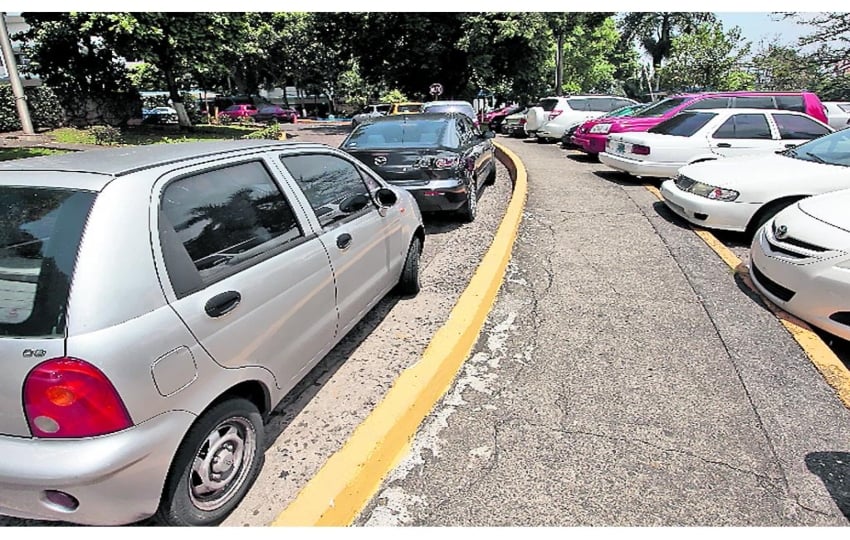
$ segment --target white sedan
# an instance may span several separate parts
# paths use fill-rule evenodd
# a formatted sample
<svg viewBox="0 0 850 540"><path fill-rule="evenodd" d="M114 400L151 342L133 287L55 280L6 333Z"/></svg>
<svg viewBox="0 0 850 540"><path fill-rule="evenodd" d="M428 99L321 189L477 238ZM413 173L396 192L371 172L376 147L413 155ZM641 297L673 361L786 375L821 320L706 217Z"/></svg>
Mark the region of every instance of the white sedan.
<svg viewBox="0 0 850 540"><path fill-rule="evenodd" d="M805 199L783 210L757 232L751 247L750 273L757 288L774 303L803 320L843 339L850 340L850 215L847 211L850 206L850 189Z"/></svg>
<svg viewBox="0 0 850 540"><path fill-rule="evenodd" d="M694 224L709 228L752 233L782 209L805 197L850 188L850 130L842 130L808 142L782 152L731 158L684 166L674 179L663 181L661 191L665 203L673 212Z"/></svg>
<svg viewBox="0 0 850 540"><path fill-rule="evenodd" d="M826 110L829 125L837 130L844 129L850 127L850 102L824 102L823 104Z"/></svg>
<svg viewBox="0 0 850 540"><path fill-rule="evenodd" d="M788 111L753 109L707 109L681 113L664 121L644 132L633 132L610 134L607 139L606 151L599 154L600 161L610 167L636 176L659 177L673 177L680 167L693 163L749 154L767 153L785 149L832 132L829 126L803 113Z"/></svg>

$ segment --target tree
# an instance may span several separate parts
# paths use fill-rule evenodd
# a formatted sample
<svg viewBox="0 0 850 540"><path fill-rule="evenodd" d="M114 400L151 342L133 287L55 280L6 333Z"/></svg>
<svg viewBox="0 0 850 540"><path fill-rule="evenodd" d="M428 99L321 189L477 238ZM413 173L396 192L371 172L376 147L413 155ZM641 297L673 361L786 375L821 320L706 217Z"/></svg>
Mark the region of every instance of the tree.
<svg viewBox="0 0 850 540"><path fill-rule="evenodd" d="M656 76L656 91L659 87L660 81L657 75L662 66L663 61L671 55L674 39L679 35L693 32L701 23L714 22L716 18L713 13L705 12L629 12L621 19L621 29L625 39L630 42L636 40L651 58L653 72Z"/></svg>
<svg viewBox="0 0 850 540"><path fill-rule="evenodd" d="M620 38L614 18L608 17L595 27L590 28L582 24L574 28L565 37L563 50L561 54L563 61L563 87L568 93L589 92L608 93L617 91L615 77L618 67L615 63L618 59L615 54Z"/></svg>
<svg viewBox="0 0 850 540"><path fill-rule="evenodd" d="M784 17L815 28L810 34L804 36L799 39L799 47L805 47L812 45L818 45L817 49L811 56L822 66L833 66L841 70L850 70L850 12L824 12L809 17L799 13L783 13Z"/></svg>
<svg viewBox="0 0 850 540"><path fill-rule="evenodd" d="M788 91L810 89L817 81L819 77L817 67L811 63L811 59L803 55L795 48L782 45L775 40L767 44L760 44L759 50L753 57L750 63L750 70L755 79L755 86L756 90L773 91Z"/></svg>
<svg viewBox="0 0 850 540"><path fill-rule="evenodd" d="M753 76L741 70L741 60L749 54L750 44L742 38L740 28L736 26L724 33L722 24L718 22L702 24L695 31L674 38L669 61L659 75L667 88L679 90L697 89L704 90L736 90L745 89L753 84Z"/></svg>
<svg viewBox="0 0 850 540"><path fill-rule="evenodd" d="M545 13L544 17L553 35L556 47L555 64L555 95L562 95L564 68L564 49L566 41L577 34L582 35L585 31L590 31L602 24L610 14L598 12L565 12L561 13Z"/></svg>

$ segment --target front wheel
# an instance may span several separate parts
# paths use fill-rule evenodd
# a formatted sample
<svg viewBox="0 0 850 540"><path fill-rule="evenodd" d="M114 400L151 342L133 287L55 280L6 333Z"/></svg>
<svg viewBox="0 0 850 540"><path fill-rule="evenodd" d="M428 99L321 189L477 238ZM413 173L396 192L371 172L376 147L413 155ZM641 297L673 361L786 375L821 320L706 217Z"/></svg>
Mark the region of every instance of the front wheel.
<svg viewBox="0 0 850 540"><path fill-rule="evenodd" d="M167 479L159 509L156 518L161 524L177 526L206 526L219 524L235 509L257 477L263 465L264 432L261 415L254 404L242 398L233 398L219 403L202 415L190 429L179 447Z"/></svg>

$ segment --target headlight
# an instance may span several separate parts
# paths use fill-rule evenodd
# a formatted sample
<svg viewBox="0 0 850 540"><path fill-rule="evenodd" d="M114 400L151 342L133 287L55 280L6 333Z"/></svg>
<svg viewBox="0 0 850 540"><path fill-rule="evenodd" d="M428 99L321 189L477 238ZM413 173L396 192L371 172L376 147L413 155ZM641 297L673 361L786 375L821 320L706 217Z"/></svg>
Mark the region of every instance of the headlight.
<svg viewBox="0 0 850 540"><path fill-rule="evenodd" d="M729 202L736 200L739 196L739 192L730 189L726 189L710 185L700 182L695 182L685 191L713 200Z"/></svg>
<svg viewBox="0 0 850 540"><path fill-rule="evenodd" d="M611 128L611 124L606 123L604 124L599 124L595 125L590 129L590 133L599 134L607 134Z"/></svg>

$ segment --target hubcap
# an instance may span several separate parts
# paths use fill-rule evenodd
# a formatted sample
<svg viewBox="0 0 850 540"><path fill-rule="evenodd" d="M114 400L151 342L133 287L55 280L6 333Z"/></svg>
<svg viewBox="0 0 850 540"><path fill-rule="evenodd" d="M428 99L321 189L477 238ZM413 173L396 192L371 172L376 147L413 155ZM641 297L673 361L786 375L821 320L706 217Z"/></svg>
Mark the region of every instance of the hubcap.
<svg viewBox="0 0 850 540"><path fill-rule="evenodd" d="M190 474L190 483L189 488L191 501L200 510L211 511L221 507L228 502L243 483L247 475L256 450L256 434L252 424L245 418L228 418L211 431L195 456Z"/></svg>
<svg viewBox="0 0 850 540"><path fill-rule="evenodd" d="M470 185L470 192L468 196L470 213L472 216L476 216L477 206L477 195L478 197L477 188L477 180L473 179Z"/></svg>

